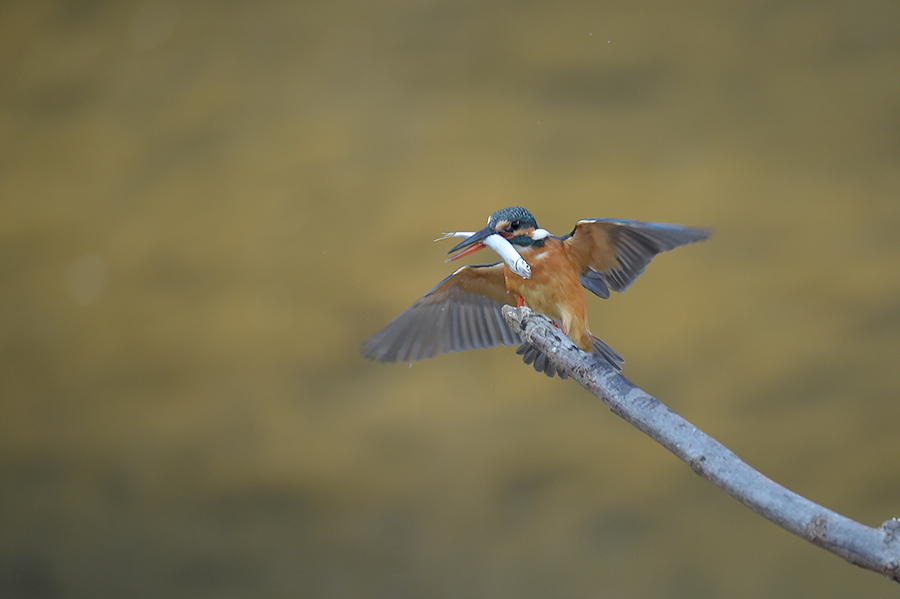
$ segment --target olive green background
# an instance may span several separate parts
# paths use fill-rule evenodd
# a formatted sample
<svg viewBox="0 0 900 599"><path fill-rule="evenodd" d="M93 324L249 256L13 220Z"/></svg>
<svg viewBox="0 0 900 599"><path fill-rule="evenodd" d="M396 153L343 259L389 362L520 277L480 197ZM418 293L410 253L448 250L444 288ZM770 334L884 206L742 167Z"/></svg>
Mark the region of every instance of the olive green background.
<svg viewBox="0 0 900 599"><path fill-rule="evenodd" d="M431 243L444 231L478 229L493 210L521 203L550 231L564 235L580 218L609 216L714 227L713 239L660 256L626 294L588 300L593 331L626 357L625 374L779 483L869 526L900 514L900 10L897 1L788 2L385 2L46 2L0 5L0 597L92 597L427 597L828 598L897 596L898 586L797 539L741 506L614 415L575 383L537 375L509 347L451 355L416 364L382 365L362 361L357 345L453 270L442 262L451 242Z"/></svg>

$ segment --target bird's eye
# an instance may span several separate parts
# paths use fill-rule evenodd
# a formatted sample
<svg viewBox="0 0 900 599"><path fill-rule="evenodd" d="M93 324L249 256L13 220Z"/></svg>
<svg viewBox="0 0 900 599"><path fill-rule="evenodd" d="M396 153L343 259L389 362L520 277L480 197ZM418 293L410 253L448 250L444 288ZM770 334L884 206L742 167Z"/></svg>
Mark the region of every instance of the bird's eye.
<svg viewBox="0 0 900 599"><path fill-rule="evenodd" d="M513 220L509 225L508 230L513 231L519 228L521 224L519 220Z"/></svg>

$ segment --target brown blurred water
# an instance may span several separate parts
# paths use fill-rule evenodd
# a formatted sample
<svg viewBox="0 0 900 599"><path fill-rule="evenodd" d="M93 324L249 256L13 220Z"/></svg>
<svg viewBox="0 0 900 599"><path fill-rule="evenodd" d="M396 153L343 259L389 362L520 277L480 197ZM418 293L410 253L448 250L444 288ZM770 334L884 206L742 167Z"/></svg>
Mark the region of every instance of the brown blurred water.
<svg viewBox="0 0 900 599"><path fill-rule="evenodd" d="M613 415L572 381L548 380L523 365L510 347L450 356L412 365L377 365L360 360L356 346L452 270L434 239L443 231L477 228L494 209L521 203L557 235L587 216L660 220L716 228L713 240L659 257L625 296L589 300L593 330L627 358L625 374L777 481L870 526L900 514L900 82L900 4L892 0L852 2L497 2L29 2L0 7L0 597L887 597L896 586L788 535L733 501Z"/></svg>

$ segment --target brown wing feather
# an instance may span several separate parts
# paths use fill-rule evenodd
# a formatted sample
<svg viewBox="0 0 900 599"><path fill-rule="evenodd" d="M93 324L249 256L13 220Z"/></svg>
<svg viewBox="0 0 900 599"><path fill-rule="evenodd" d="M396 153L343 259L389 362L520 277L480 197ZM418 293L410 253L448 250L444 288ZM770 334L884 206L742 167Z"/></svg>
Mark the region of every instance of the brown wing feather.
<svg viewBox="0 0 900 599"><path fill-rule="evenodd" d="M384 362L415 361L434 357L438 354L521 343L521 338L507 327L500 310L502 304L515 304L514 296L506 289L502 262L490 265L466 266L456 271L399 315L384 328L362 344L361 350L364 357Z"/></svg>
<svg viewBox="0 0 900 599"><path fill-rule="evenodd" d="M682 245L707 239L711 235L710 230L663 223L610 219L586 219L578 222L572 233L564 238L565 243L581 268L581 281L583 286L602 298L608 298L610 289L622 293L629 287L657 254Z"/></svg>

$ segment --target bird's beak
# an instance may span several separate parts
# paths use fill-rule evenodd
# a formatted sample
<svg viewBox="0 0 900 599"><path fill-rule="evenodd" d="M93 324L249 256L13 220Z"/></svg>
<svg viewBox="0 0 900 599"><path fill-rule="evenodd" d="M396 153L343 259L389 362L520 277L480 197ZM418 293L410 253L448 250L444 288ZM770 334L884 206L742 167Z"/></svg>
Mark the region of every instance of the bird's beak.
<svg viewBox="0 0 900 599"><path fill-rule="evenodd" d="M497 234L489 226L479 231L474 233L468 232L458 232L446 233L435 241L441 240L453 237L464 237L464 240L447 253L452 253L461 250L458 254L447 259L446 263L475 252L485 247L490 248L495 251L513 272L525 279L531 278L531 268L507 239L507 234Z"/></svg>
<svg viewBox="0 0 900 599"><path fill-rule="evenodd" d="M472 234L449 251L448 254L452 254L455 252L460 252L449 258L447 262L455 260L471 254L485 247L483 240L496 232L490 227L486 227L481 230Z"/></svg>

